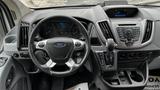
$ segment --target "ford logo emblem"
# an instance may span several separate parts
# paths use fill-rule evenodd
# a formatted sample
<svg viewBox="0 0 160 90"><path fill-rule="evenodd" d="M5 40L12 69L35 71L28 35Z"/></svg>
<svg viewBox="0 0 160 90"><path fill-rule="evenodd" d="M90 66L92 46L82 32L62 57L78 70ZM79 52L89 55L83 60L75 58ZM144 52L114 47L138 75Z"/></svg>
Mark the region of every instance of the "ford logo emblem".
<svg viewBox="0 0 160 90"><path fill-rule="evenodd" d="M58 48L62 48L66 47L66 43L62 42L58 42L54 44L54 47Z"/></svg>

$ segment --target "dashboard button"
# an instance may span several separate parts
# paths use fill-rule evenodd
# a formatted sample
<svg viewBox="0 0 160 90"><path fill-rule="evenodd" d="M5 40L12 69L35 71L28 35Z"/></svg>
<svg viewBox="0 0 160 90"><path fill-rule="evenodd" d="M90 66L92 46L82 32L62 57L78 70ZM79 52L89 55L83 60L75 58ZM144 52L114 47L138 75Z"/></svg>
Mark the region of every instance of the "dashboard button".
<svg viewBox="0 0 160 90"><path fill-rule="evenodd" d="M24 58L28 58L29 57L29 53L27 52L22 52L21 51L20 56Z"/></svg>
<svg viewBox="0 0 160 90"><path fill-rule="evenodd" d="M13 57L18 58L19 56L19 54L18 53L14 53L13 56Z"/></svg>

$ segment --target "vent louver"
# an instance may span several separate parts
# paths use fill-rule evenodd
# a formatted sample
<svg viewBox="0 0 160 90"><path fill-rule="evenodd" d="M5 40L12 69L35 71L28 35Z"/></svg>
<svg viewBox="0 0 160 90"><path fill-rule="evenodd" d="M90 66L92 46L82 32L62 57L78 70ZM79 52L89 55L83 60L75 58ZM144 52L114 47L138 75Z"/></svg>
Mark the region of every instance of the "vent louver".
<svg viewBox="0 0 160 90"><path fill-rule="evenodd" d="M104 22L99 22L99 25L103 34L105 37L107 39L112 38L115 42L115 39L112 32L110 27L107 21L102 21Z"/></svg>
<svg viewBox="0 0 160 90"><path fill-rule="evenodd" d="M152 34L153 22L154 21L148 20L147 19L146 25L145 32L142 43L144 43L150 40Z"/></svg>
<svg viewBox="0 0 160 90"><path fill-rule="evenodd" d="M29 47L28 46L28 35L29 27L29 23L23 22L22 22L20 27L20 31L19 36L20 34L19 39L19 45L21 49Z"/></svg>

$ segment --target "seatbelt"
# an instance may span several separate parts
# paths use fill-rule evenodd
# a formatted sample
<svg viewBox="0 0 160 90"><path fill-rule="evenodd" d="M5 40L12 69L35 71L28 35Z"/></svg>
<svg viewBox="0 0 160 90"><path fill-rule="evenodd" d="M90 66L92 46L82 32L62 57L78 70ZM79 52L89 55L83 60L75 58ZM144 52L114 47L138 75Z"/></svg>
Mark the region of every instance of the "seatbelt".
<svg viewBox="0 0 160 90"><path fill-rule="evenodd" d="M52 82L52 86L51 90L64 90L64 78L60 77L55 77L57 78L54 78Z"/></svg>

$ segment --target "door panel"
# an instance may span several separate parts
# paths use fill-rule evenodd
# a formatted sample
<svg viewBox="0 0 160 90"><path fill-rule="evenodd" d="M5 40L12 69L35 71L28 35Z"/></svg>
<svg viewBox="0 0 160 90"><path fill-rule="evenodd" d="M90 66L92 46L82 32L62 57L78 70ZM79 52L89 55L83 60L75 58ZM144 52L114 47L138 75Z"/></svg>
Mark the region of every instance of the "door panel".
<svg viewBox="0 0 160 90"><path fill-rule="evenodd" d="M14 27L15 24L14 23L10 13L8 9L4 3L0 1L0 51L1 53L2 49L3 40L5 36L12 27Z"/></svg>
<svg viewBox="0 0 160 90"><path fill-rule="evenodd" d="M1 54L0 57L7 58L5 63L4 65L0 67L0 90L31 90L31 89L28 83L30 82L28 78L29 78L27 74L26 75L23 69L16 61L17 60L15 60L10 56L4 55L6 54Z"/></svg>
<svg viewBox="0 0 160 90"><path fill-rule="evenodd" d="M23 67L20 66L18 62L11 57L13 56L10 56L6 55L3 51L1 52L0 53L0 90L31 90L31 89L27 87L29 87L27 83L29 82L28 75L24 72ZM0 0L0 46L2 46L3 42L3 40L5 36L8 32L9 31L15 26L15 21L13 20L17 18L14 17L14 19L12 18L13 14L11 14L10 10L5 3ZM14 1L12 0L4 0L7 1ZM11 4L9 5L13 7Z"/></svg>

